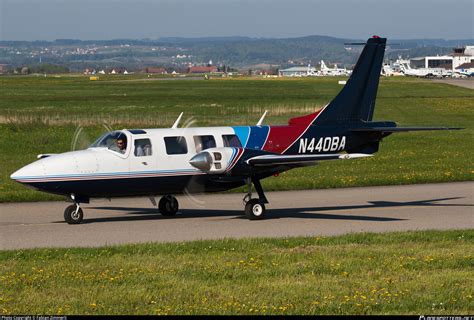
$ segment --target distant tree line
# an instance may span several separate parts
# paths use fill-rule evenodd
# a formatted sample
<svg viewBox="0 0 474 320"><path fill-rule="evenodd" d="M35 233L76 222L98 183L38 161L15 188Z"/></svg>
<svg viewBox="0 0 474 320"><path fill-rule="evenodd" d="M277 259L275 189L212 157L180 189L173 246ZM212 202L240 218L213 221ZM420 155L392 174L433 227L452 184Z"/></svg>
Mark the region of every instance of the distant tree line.
<svg viewBox="0 0 474 320"><path fill-rule="evenodd" d="M68 73L70 72L68 67L64 66L45 63L42 64L32 65L18 67L13 70L14 73L21 74L30 74L34 73L51 74Z"/></svg>

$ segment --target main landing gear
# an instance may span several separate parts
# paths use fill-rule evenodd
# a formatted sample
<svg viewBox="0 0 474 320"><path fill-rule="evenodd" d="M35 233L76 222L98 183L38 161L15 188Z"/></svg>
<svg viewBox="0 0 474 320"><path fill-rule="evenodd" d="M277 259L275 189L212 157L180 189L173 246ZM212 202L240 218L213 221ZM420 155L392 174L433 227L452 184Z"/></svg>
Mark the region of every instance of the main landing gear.
<svg viewBox="0 0 474 320"><path fill-rule="evenodd" d="M265 205L268 201L263 191L263 189L258 179L247 178L246 180L248 191L243 200L245 207L245 216L250 220L259 220L264 218L266 212ZM252 199L252 181L259 197L258 199Z"/></svg>
<svg viewBox="0 0 474 320"><path fill-rule="evenodd" d="M175 216L179 208L179 205L177 199L172 195L164 195L160 200L158 206L159 212L164 216Z"/></svg>
<svg viewBox="0 0 474 320"><path fill-rule="evenodd" d="M179 208L179 205L177 199L172 195L168 194L168 195L163 196L160 200L158 204L158 209L162 216L175 216ZM152 204L155 208L157 204L154 196L150 196L149 198Z"/></svg>

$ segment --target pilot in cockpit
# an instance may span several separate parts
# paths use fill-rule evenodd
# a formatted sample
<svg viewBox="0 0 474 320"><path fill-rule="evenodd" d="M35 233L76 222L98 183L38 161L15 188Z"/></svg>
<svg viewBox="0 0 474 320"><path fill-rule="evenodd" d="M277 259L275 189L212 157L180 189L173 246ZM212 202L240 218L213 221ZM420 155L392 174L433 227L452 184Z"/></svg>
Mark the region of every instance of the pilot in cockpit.
<svg viewBox="0 0 474 320"><path fill-rule="evenodd" d="M116 141L117 151L123 154L125 153L126 149L126 139L124 137L120 136L121 137L118 137Z"/></svg>

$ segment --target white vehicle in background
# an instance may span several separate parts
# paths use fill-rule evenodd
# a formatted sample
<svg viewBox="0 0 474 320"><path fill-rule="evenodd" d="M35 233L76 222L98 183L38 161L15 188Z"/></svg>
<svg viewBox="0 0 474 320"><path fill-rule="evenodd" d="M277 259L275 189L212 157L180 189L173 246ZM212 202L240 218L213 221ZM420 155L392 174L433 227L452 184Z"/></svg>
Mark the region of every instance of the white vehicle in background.
<svg viewBox="0 0 474 320"><path fill-rule="evenodd" d="M321 60L320 65L320 69L321 75L326 76L346 76L351 74L351 71L346 69L347 68L338 68L336 64L334 68L330 68L323 62L325 61Z"/></svg>

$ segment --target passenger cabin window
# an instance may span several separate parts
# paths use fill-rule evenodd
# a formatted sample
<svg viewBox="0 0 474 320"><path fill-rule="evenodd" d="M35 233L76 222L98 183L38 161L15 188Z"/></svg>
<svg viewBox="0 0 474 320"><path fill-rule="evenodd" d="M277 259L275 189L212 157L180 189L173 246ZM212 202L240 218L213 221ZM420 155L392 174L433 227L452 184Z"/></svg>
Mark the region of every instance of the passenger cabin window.
<svg viewBox="0 0 474 320"><path fill-rule="evenodd" d="M136 139L134 142L134 155L138 157L147 156L151 156L152 154L152 147L150 139Z"/></svg>
<svg viewBox="0 0 474 320"><path fill-rule="evenodd" d="M239 139L236 135L223 135L222 137L223 139L224 147L242 147L242 146Z"/></svg>
<svg viewBox="0 0 474 320"><path fill-rule="evenodd" d="M166 137L164 138L166 149L167 155L186 154L188 152L186 140L184 137L180 136L175 136L177 137Z"/></svg>
<svg viewBox="0 0 474 320"><path fill-rule="evenodd" d="M196 152L198 153L205 149L214 148L216 147L216 143L214 137L211 135L206 135L202 136L194 136L194 140L196 148Z"/></svg>

